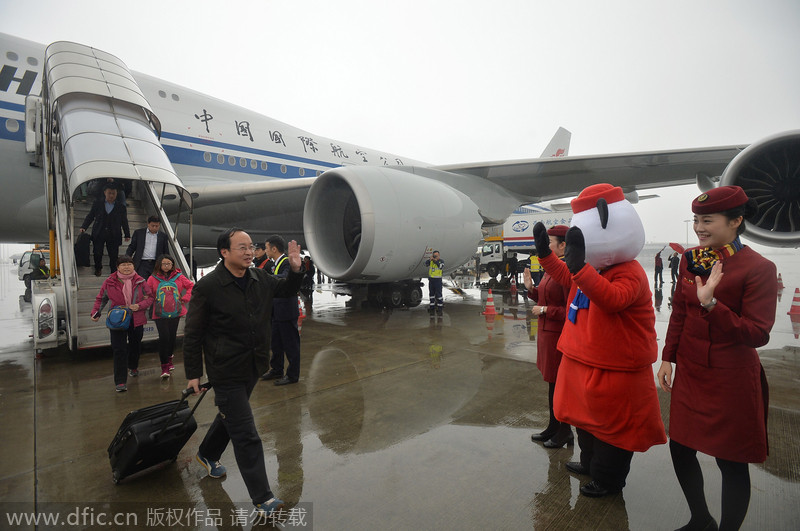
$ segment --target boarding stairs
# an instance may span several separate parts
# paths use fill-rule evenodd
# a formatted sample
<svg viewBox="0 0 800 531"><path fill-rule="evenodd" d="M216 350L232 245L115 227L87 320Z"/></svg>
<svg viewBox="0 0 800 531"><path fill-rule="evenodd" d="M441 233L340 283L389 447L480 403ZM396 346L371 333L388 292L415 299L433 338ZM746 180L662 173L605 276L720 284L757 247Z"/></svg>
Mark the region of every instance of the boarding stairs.
<svg viewBox="0 0 800 531"><path fill-rule="evenodd" d="M133 190L127 202L130 231L146 227L148 216L157 215L161 220L161 230L167 234L170 252L179 268L191 279L191 223L180 226L178 219L188 209L191 218L191 196L183 187L159 141L160 124L126 66L115 57L98 50L74 43L55 42L46 49L42 97L26 100L26 112L30 111L28 120L35 116L28 135L37 138L28 144L36 151L45 176L48 220L51 232L51 246L57 248L57 258L53 267L55 278L37 282L33 291L34 343L38 351L67 342L71 350L108 346L111 339L102 317L98 322L91 321L90 312L102 284L111 272L105 249L102 276L95 276L93 257L90 267L78 267L75 262L74 244L80 233L80 227L96 197L86 197L87 186L94 179L132 180ZM57 307L58 326L51 336L43 337L42 315L40 311L43 301ZM158 338L151 320L145 327L145 341ZM179 231L188 239L189 260L177 236ZM129 242L123 241L119 255L124 254ZM166 213L174 214L172 223Z"/></svg>

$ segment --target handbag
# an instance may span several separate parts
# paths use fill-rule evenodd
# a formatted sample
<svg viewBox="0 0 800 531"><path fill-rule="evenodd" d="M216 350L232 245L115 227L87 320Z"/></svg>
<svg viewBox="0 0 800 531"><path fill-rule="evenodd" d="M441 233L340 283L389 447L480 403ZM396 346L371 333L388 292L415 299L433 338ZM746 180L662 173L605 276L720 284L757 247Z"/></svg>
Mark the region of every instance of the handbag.
<svg viewBox="0 0 800 531"><path fill-rule="evenodd" d="M127 330L130 328L133 314L133 311L125 307L117 306L110 309L107 315L106 326L111 330L119 331L123 330Z"/></svg>

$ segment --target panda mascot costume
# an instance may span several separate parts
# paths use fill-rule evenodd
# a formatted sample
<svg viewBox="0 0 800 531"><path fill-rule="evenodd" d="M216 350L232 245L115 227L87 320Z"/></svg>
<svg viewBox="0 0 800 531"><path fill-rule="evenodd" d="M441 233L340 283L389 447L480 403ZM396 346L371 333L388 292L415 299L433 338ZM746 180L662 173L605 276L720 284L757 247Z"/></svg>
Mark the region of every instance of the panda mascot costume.
<svg viewBox="0 0 800 531"><path fill-rule="evenodd" d="M557 420L576 426L580 448L580 462L567 463L566 468L574 473L590 476L592 480L580 488L582 495L599 497L618 492L624 487L634 452L644 452L652 446L666 443L666 435L661 415L652 366L657 358L655 317L647 273L635 259L644 246L644 227L634 208L624 197L622 189L608 184L587 186L571 204L573 212L572 225L567 233L564 262L549 251L549 240L544 225L538 222L534 228L534 236L541 265L555 281L569 288L567 318L557 347L563 354L555 388L554 411Z"/></svg>

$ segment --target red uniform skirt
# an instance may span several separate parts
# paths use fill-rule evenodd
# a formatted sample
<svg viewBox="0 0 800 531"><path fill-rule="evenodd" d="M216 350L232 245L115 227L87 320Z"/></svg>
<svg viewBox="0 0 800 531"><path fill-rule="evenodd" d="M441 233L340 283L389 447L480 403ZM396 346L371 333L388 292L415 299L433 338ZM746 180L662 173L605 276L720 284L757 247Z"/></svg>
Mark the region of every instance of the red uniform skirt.
<svg viewBox="0 0 800 531"><path fill-rule="evenodd" d="M660 409L652 367L648 366L636 371L616 371L591 367L565 356L561 360L554 396L554 412L557 419L587 431L599 439L614 446L630 451L642 452L654 445L666 443L666 435Z"/></svg>
<svg viewBox="0 0 800 531"><path fill-rule="evenodd" d="M562 353L556 348L561 332L555 332L542 330L538 332L537 343L537 367L542 374L544 382L555 383L562 357Z"/></svg>
<svg viewBox="0 0 800 531"><path fill-rule="evenodd" d="M768 451L766 424L766 413L768 405L768 388L761 364L748 367L724 368L712 368L696 364L681 355L674 375L670 411L669 432L670 438L683 445L711 456L736 462L751 463L765 462Z"/></svg>

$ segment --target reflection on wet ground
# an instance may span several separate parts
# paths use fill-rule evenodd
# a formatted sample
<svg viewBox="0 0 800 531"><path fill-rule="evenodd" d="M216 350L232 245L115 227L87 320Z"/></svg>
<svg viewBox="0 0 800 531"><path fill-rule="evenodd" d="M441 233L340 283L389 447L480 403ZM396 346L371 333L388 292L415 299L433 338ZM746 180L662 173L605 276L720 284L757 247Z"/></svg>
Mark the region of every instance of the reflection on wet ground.
<svg viewBox="0 0 800 531"><path fill-rule="evenodd" d="M325 285L315 292L302 325L301 381L281 388L263 382L256 387L251 400L264 445L268 471L274 491L292 506L305 507L315 529L674 529L688 521L688 511L673 472L666 444L635 456L624 493L599 500L579 496L579 486L587 480L568 473L563 464L578 458L577 446L551 450L530 442L530 434L547 422L547 388L535 366L537 327L524 298L493 293L498 315L488 319L482 314L488 293L464 285L446 294L445 316L430 318L425 307L392 311L351 308ZM0 497L4 511L47 507L49 503L112 508L126 507L141 513L140 528L150 508L174 506L222 516L208 528L247 529L250 524L232 521L231 513L249 500L230 447L222 457L229 475L221 481L205 478L192 458L215 412L211 399L202 404L196 414L199 428L173 465L114 487L105 450L127 411L175 398L185 384L180 363L173 379L162 383L154 345L142 357L139 379L130 380L128 393L113 393L110 354L100 351L52 355L34 361L30 340L29 310L19 299L23 288L6 265L0 267L0 306L3 332L0 341L0 439L4 466L0 478ZM772 392L769 422L770 456L765 464L751 466L752 500L744 529L800 529L800 460L795 439L800 432L799 347L788 313L800 276L795 258L776 258L785 286L771 343L760 352ZM712 514L719 515L720 475L712 458L701 458ZM662 300L657 314L659 339L664 337L669 316L669 283L653 294ZM662 414L668 422L668 398L662 394ZM178 523L177 528L197 527Z"/></svg>

